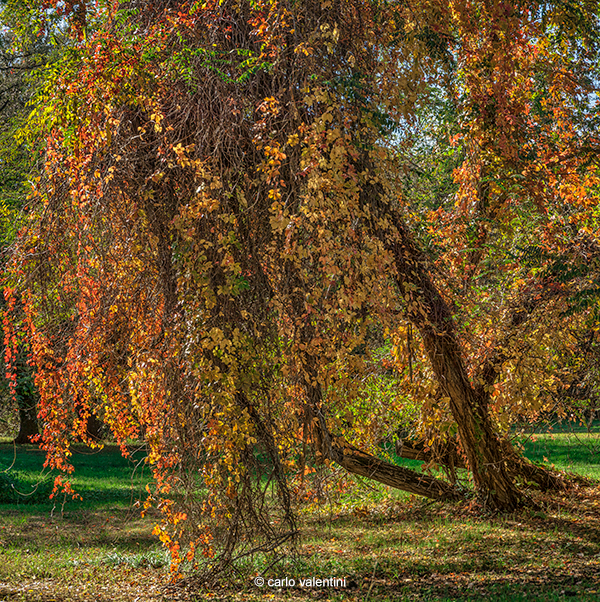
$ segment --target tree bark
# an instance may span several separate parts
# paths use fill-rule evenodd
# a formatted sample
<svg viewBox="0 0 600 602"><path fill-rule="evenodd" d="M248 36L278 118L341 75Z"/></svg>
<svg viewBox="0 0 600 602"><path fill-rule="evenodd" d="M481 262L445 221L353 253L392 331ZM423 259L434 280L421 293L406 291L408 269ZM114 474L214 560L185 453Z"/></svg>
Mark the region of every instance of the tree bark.
<svg viewBox="0 0 600 602"><path fill-rule="evenodd" d="M442 480L402 467L398 466L377 458L349 445L337 437L332 444L330 458L345 468L348 472L377 481L391 487L433 499L443 501L464 499L464 497L456 488Z"/></svg>
<svg viewBox="0 0 600 602"><path fill-rule="evenodd" d="M17 444L32 444L31 438L39 433L39 427L37 417L37 405L35 395L29 393L24 395L22 393L28 393L18 386L17 389L17 399L20 425L19 426L19 431L13 442Z"/></svg>

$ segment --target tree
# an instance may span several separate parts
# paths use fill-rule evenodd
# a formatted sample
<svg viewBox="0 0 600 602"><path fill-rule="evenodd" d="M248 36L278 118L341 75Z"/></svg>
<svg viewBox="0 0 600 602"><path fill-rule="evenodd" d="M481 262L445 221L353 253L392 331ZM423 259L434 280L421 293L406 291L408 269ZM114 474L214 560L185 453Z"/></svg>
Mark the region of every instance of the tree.
<svg viewBox="0 0 600 602"><path fill-rule="evenodd" d="M14 45L15 41L10 29L11 20L16 16L10 13L15 8L12 2L0 2L1 15L0 28L0 246L3 264L22 222L22 213L28 192L26 183L34 169L36 150L17 135L26 119L28 102L33 96L32 89L35 80L34 73L48 57L49 47L43 39L26 35L22 37L18 48ZM37 421L36 393L32 381L31 368L27 366L25 344L21 342L19 350L14 359L15 379L12 392L16 401L19 429L14 441L20 444L31 443L31 438L39 433Z"/></svg>
<svg viewBox="0 0 600 602"><path fill-rule="evenodd" d="M567 278L562 284L548 259L530 269L524 278L515 263L496 264L492 250L541 234L549 257L574 252L568 227L557 227L545 217L558 207L577 207L577 226L593 242L597 206L597 168L592 165L597 141L589 110L578 101L582 72L593 64L596 43L582 34L577 20L563 14L563 7L417 2L401 5L377 0L285 2L208 1L201 6L181 2L61 5L72 20L73 44L48 74L35 121L47 134L45 173L34 191L37 209L21 237L12 267L12 286L22 297L40 398L44 445L51 465L69 471L69 443L73 436L85 439L88 417L95 413L111 428L124 450L127 438L143 436L157 482L155 497L172 529L158 529L171 549L175 566L201 549L215 566L257 547L268 553L292 539L296 532L291 491L307 469L304 447L312 450L316 462L335 462L350 472L434 499L460 499L465 494L443 479L414 472L379 458L380 427L368 429L355 416L358 389L354 376L369 370L368 336L372 328L388 327L398 338L410 323L417 368L436 379L418 392L432 432L444 439L439 423L455 429L478 495L490 507L512 509L525 502L518 480L534 481L544 487L564 487L564 481L544 468L520 458L502 429L505 365L514 359L516 342L541 309L559 321L567 298L582 291L584 277ZM407 130L418 128L420 115L434 92L450 105L464 159L456 169L456 208L440 203L434 215L399 188ZM588 57L574 69L554 39L556 23L571 18L573 44L588 45ZM492 292L505 270L512 280L508 303ZM575 133L577 111L587 111L585 145ZM187 492L180 503L164 499L174 486ZM202 511L209 511L218 524L213 530L202 526ZM516 226L513 210L532 217L525 229ZM488 324L498 314L506 335ZM479 282L491 264L492 274L486 287ZM200 479L209 488L206 497L199 496ZM591 7L579 7L589 18L597 18Z"/></svg>
<svg viewBox="0 0 600 602"><path fill-rule="evenodd" d="M597 81L597 66L592 58L598 46L590 27L598 15L586 14L584 6L565 16L564 7L544 6L541 13L531 6L532 19L508 21L499 12L507 7L484 7L492 29L467 38L457 64L468 95L450 86L442 98L452 119L437 124L437 145L442 137L449 156L461 149L462 165L456 167L457 196L431 199L428 206L436 212L417 214L417 228L428 229L429 247L435 249L438 289L448 291L462 343L467 352L471 380L480 384L479 394L492 393L485 405L494 404L496 417L505 430L513 415L543 408L544 399L561 387L561 378L569 379L556 360L566 346L573 345L573 327L581 333L593 331L598 321L598 304L593 283L598 281L598 248L596 230L582 204L596 205L597 163L593 153L598 140L594 124L596 111L591 100ZM542 28L542 33L524 35L524 25ZM558 36L569 49L568 53L552 45ZM562 79L568 71L569 86ZM545 34L546 42L537 44Z"/></svg>

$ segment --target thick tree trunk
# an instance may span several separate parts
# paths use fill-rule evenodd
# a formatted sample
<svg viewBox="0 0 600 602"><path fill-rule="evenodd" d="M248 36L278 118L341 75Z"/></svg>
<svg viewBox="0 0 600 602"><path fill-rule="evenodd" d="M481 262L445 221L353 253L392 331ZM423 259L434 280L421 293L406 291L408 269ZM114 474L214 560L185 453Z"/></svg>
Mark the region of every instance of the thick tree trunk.
<svg viewBox="0 0 600 602"><path fill-rule="evenodd" d="M438 500L459 500L465 498L456 488L442 480L401 467L379 459L347 444L342 440L336 438L332 445L330 457L349 472L370 479L375 480L388 486L415 494Z"/></svg>
<svg viewBox="0 0 600 602"><path fill-rule="evenodd" d="M466 378L466 370L461 360L457 346L450 344L446 337L438 337L430 333L425 342L425 347L442 388L449 398L450 407L457 424L461 443L467 457L477 491L482 500L491 507L510 510L521 505L521 496L512 478L505 453L500 441L494 430L487 411L487 400L478 397Z"/></svg>
<svg viewBox="0 0 600 602"><path fill-rule="evenodd" d="M101 441L104 437L103 430L104 432L104 426L103 422L98 419L94 413L91 413L88 419L86 429L86 435L90 438L95 441Z"/></svg>

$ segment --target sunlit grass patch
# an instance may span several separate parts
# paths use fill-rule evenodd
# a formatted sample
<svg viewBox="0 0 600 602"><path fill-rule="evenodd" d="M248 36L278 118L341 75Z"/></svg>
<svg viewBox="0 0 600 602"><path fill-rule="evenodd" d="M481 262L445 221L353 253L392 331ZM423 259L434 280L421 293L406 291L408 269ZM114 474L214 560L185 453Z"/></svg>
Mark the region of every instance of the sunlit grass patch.
<svg viewBox="0 0 600 602"><path fill-rule="evenodd" d="M574 423L567 422L555 425L551 430L545 425L519 436L518 441L524 446L524 454L532 461L553 465L558 469L576 473L592 479L600 479L600 427L597 423L589 427Z"/></svg>
<svg viewBox="0 0 600 602"><path fill-rule="evenodd" d="M34 446L14 446L10 444L0 444L0 504L7 508L15 508L22 505L34 504L41 506L58 507L58 511L70 511L83 508L99 507L103 505L124 505L129 506L138 499L145 496L145 486L151 479L148 468L143 461L145 454L143 449L133 449L130 458L124 458L116 444L108 444L101 450L92 450L82 445L73 446L72 461L76 471L69 477L74 489L83 499L78 501L58 495L53 501L48 499L52 490L54 477L58 473L43 469L45 453Z"/></svg>

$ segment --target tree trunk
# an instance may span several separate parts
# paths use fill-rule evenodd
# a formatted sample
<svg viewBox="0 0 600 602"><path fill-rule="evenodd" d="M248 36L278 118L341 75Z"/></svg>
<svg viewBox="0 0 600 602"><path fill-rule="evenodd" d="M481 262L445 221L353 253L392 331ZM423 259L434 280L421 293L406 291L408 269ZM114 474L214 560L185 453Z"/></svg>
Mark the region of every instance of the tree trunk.
<svg viewBox="0 0 600 602"><path fill-rule="evenodd" d="M96 415L93 412L89 415L86 427L86 435L90 438L95 441L101 441L104 437L104 426L103 422L98 419Z"/></svg>
<svg viewBox="0 0 600 602"><path fill-rule="evenodd" d="M388 486L415 494L442 501L464 499L463 495L451 485L442 480L401 467L379 459L347 444L337 437L332 445L331 458L349 472L364 477L375 480Z"/></svg>
<svg viewBox="0 0 600 602"><path fill-rule="evenodd" d="M20 425L19 426L19 431L14 441L17 444L31 444L31 437L39 434L39 428L37 418L37 407L35 395L20 395L19 387L17 387L17 396L19 416Z"/></svg>

